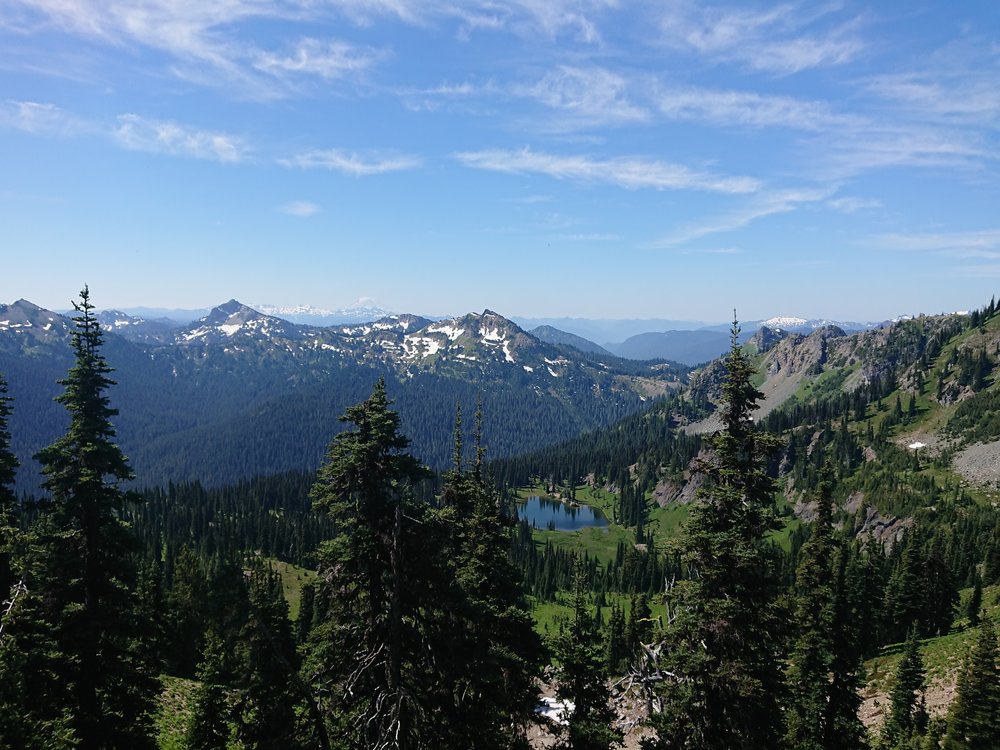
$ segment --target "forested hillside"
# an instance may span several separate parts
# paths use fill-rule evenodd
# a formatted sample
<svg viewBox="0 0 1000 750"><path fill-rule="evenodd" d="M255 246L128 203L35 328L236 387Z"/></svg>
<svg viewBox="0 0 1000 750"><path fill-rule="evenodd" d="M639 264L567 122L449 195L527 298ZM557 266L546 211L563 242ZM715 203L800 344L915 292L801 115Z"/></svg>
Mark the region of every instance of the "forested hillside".
<svg viewBox="0 0 1000 750"><path fill-rule="evenodd" d="M485 414L484 433L493 456L514 455L616 421L683 382L687 369L667 363L636 363L542 342L491 311L436 323L413 316L395 316L377 323L323 328L293 324L230 301L189 326L149 328L117 317L111 322L134 341L106 332L105 351L120 384L110 396L122 415L117 425L120 444L146 485L193 480L212 487L260 475L290 470L315 471L342 411L368 394L373 382L383 376L422 459L438 469L447 465L451 415L457 402L470 404L481 398ZM53 401L71 358L68 319L23 301L0 307L0 367L23 407L12 415L13 450L23 467L19 488L35 489L33 455L66 428L65 414Z"/></svg>

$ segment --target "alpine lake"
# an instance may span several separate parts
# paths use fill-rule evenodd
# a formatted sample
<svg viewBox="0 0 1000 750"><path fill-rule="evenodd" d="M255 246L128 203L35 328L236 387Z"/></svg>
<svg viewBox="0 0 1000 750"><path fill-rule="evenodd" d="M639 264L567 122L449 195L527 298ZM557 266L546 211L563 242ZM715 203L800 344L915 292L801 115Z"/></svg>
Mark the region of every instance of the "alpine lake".
<svg viewBox="0 0 1000 750"><path fill-rule="evenodd" d="M590 527L607 528L609 523L606 517L599 509L584 505L571 504L534 495L529 497L526 502L517 504L518 519L527 519L528 524L536 528L554 531L574 531Z"/></svg>

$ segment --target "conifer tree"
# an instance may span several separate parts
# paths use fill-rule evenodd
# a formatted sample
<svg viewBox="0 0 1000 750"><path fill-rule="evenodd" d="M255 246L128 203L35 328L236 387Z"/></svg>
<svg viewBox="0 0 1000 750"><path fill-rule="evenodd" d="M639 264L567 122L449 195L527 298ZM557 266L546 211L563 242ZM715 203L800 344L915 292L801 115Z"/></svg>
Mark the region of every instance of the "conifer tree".
<svg viewBox="0 0 1000 750"><path fill-rule="evenodd" d="M862 655L862 646L859 642L859 623L850 598L850 589L847 577L849 552L846 544L841 544L835 563L833 610L831 624L833 657L831 670L828 700L825 712L826 741L825 750L854 750L867 747L868 741L867 732L859 717L859 711L862 701L860 691L865 682Z"/></svg>
<svg viewBox="0 0 1000 750"><path fill-rule="evenodd" d="M779 526L773 503L774 483L765 470L781 441L755 427L752 415L762 395L753 385L755 366L738 344L739 326L734 321L726 367L721 413L723 428L712 440L713 456L702 468L708 478L685 526L681 545L682 557L693 579L676 584L668 601L673 615L661 642L657 671L662 681L657 703L661 710L650 719L659 737L656 747L731 750L774 748L781 734L781 620L776 602L776 579L766 537Z"/></svg>
<svg viewBox="0 0 1000 750"><path fill-rule="evenodd" d="M613 676L624 672L630 659L630 654L627 644L625 633L626 623L623 610L618 601L612 603L608 627L608 635L607 654L609 671Z"/></svg>
<svg viewBox="0 0 1000 750"><path fill-rule="evenodd" d="M504 748L524 739L525 726L534 716L538 695L534 680L541 670L542 644L534 630L528 603L524 596L520 574L509 556L510 533L502 495L488 484L483 475L482 409L476 411L474 457L471 470L463 466L460 410L456 422L453 468L447 475L442 499L456 531L452 541L455 546L455 577L463 600L455 609L459 617L453 642L455 707L452 732L455 742L471 748Z"/></svg>
<svg viewBox="0 0 1000 750"><path fill-rule="evenodd" d="M831 573L835 548L832 521L832 470L824 466L817 491L818 513L812 528L812 536L803 547L796 576L796 598L794 618L798 633L791 651L787 680L789 691L789 704L786 716L787 729L786 746L800 750L827 750L832 733L828 723L828 712L832 682L831 677L835 656L833 621L835 595Z"/></svg>
<svg viewBox="0 0 1000 750"><path fill-rule="evenodd" d="M980 621L980 612L982 605L982 596L983 594L981 577L976 573L974 577L974 585L968 602L966 606L966 613L969 623L973 627L978 626Z"/></svg>
<svg viewBox="0 0 1000 750"><path fill-rule="evenodd" d="M299 701L299 694L294 680L298 668L295 642L292 632L292 624L288 617L288 605L282 591L280 577L271 570L258 564L252 570L249 585L250 614L239 642L235 680L239 690L239 713L237 717L237 733L245 748L294 750L298 745L296 735L296 705Z"/></svg>
<svg viewBox="0 0 1000 750"><path fill-rule="evenodd" d="M23 566L27 595L11 627L11 635L23 660L25 683L23 687L24 721L51 728L57 739L68 730L82 748L151 748L151 713L157 684L134 612L134 540L119 516L129 498L119 484L133 477L126 459L114 442L115 432L110 421L118 412L110 406L106 390L115 383L107 376L112 372L101 353L102 335L87 288L83 288L71 340L76 362L62 382L66 391L56 399L69 410L70 420L66 434L37 455L50 496L30 533Z"/></svg>
<svg viewBox="0 0 1000 750"><path fill-rule="evenodd" d="M921 733L926 723L926 713L923 700L923 693L926 681L923 661L919 648L918 629L914 626L910 630L905 644L903 657L896 670L894 683L889 696L890 710L881 734L880 748L887 750L898 746L908 741L915 734Z"/></svg>
<svg viewBox="0 0 1000 750"><path fill-rule="evenodd" d="M313 490L314 507L331 515L338 525L338 534L321 548L322 597L327 600L324 619L311 632L306 674L328 718L332 735L343 737L347 747L372 749L429 746L442 743L454 698L447 680L452 617L446 609L454 599L454 582L447 561L439 553L449 545L450 529L434 510L413 498L412 485L427 473L406 449L409 442L399 431L399 415L391 409L382 379L365 402L349 408L343 418L357 427L335 436Z"/></svg>
<svg viewBox="0 0 1000 750"><path fill-rule="evenodd" d="M193 696L193 707L186 734L186 744L189 750L226 750L230 736L231 711L229 706L227 684L232 679L231 670L227 663L225 643L211 628L205 638L204 654L197 673L199 684Z"/></svg>
<svg viewBox="0 0 1000 750"><path fill-rule="evenodd" d="M975 750L1000 747L1000 667L997 638L990 619L984 617L979 626L976 642L962 666L958 679L956 695L949 712L947 733L944 744L945 750Z"/></svg>
<svg viewBox="0 0 1000 750"><path fill-rule="evenodd" d="M607 670L600 637L587 603L586 576L581 557L577 557L574 564L573 583L573 613L567 629L553 639L552 650L556 663L557 697L573 706L567 718L566 733L561 746L573 750L604 750L620 744L623 735L612 727L614 713L610 703L610 694L606 684Z"/></svg>

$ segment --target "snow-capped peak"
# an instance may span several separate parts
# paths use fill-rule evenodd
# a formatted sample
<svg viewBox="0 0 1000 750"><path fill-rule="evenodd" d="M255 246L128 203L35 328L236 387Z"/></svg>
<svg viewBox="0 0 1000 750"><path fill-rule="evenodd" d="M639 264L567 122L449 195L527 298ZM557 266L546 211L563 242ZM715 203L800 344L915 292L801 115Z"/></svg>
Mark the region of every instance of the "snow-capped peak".
<svg viewBox="0 0 1000 750"><path fill-rule="evenodd" d="M776 316L763 321L759 325L771 328L791 328L805 326L808 322L807 320L799 317L787 316Z"/></svg>

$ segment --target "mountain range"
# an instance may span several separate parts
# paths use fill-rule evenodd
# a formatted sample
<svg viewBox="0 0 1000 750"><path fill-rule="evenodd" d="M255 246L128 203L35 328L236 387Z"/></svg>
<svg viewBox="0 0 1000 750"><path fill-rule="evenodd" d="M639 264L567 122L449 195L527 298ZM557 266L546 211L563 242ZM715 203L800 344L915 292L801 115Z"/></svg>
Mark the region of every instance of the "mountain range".
<svg viewBox="0 0 1000 750"><path fill-rule="evenodd" d="M346 407L363 399L379 377L385 378L418 456L437 468L447 465L457 402L469 413L481 399L484 413L484 435L492 456L511 455L609 424L684 382L688 368L666 362L634 362L544 341L491 310L439 321L403 314L363 323L321 327L294 323L231 300L186 325L106 310L99 315L106 332L105 355L119 384L109 394L120 415L116 424L122 447L131 458L141 483L153 484L198 479L211 485L283 470L316 468L331 437L343 427L337 419ZM33 453L57 437L67 422L62 407L52 401L72 360L69 319L24 300L0 307L0 371L7 379L15 401L11 427L15 452L23 464L18 487L32 487Z"/></svg>

